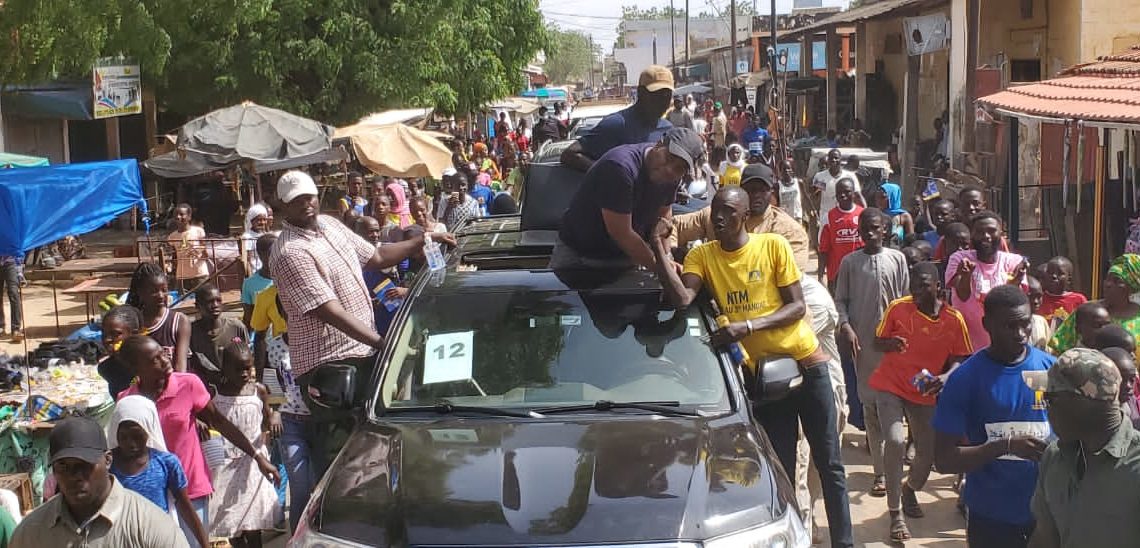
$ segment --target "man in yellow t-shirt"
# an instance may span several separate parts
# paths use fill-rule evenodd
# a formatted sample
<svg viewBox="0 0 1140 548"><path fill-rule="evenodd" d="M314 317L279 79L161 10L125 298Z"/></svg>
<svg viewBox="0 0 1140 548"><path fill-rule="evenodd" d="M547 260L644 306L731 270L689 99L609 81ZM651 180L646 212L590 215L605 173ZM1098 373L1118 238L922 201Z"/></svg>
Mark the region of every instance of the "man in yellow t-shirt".
<svg viewBox="0 0 1140 548"><path fill-rule="evenodd" d="M712 333L711 342L719 348L739 341L754 359L790 355L800 363L803 374L803 384L784 399L755 407L755 414L765 430L788 476L794 478L796 445L801 425L820 475L832 546L853 546L851 521L831 383L827 370L828 356L822 350L805 316L806 308L800 283L802 274L796 264L790 244L781 236L773 234L750 234L745 227L750 211L748 194L738 185L719 189L711 205L711 217L716 238L693 249L685 259L683 273L679 275L665 259L671 256L669 241L672 224L668 219L660 221L654 231L652 246L659 266L657 270L666 295L677 308L688 308L703 287L708 289L732 323ZM752 164L743 171L742 185L755 178L762 178L774 185L776 179L771 169L761 164Z"/></svg>

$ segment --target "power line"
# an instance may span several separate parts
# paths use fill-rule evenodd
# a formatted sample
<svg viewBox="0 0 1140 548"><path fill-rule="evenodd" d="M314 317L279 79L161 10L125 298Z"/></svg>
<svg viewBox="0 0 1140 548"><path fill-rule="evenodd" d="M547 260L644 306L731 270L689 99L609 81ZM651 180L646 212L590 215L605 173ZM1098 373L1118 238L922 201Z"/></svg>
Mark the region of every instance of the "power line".
<svg viewBox="0 0 1140 548"><path fill-rule="evenodd" d="M620 21L624 19L622 16L608 16L586 15L570 13L542 10L543 15L566 16L576 17L585 19L614 20Z"/></svg>

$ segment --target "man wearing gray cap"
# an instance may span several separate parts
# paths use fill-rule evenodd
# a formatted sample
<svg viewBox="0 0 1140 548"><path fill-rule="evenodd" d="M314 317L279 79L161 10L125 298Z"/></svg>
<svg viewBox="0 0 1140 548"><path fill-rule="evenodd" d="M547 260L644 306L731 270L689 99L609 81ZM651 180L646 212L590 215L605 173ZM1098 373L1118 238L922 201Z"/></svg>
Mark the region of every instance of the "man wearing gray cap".
<svg viewBox="0 0 1140 548"><path fill-rule="evenodd" d="M170 516L144 497L123 487L110 475L111 456L103 428L92 419L81 417L66 418L56 424L49 438L49 451L53 473L60 493L31 512L15 530L9 546L13 548L80 546L91 548L188 548L187 540Z"/></svg>
<svg viewBox="0 0 1140 548"><path fill-rule="evenodd" d="M1048 371L1023 373L1026 383L1039 392L1048 409L1048 419L1058 440L1047 448L1042 458L1031 507L1036 523L1029 547L1140 547L1140 522L1134 518L1140 514L1140 435L1123 416L1117 398L1121 382L1119 370L1111 360L1096 350L1076 347L1062 354Z"/></svg>
<svg viewBox="0 0 1140 548"><path fill-rule="evenodd" d="M622 145L607 152L590 168L564 216L550 264L552 269L583 268L626 268L637 265L651 270L657 262L647 242L651 231L659 218L671 218L671 206L682 178L698 164L703 152L702 143L698 134L689 128L671 129L659 142Z"/></svg>

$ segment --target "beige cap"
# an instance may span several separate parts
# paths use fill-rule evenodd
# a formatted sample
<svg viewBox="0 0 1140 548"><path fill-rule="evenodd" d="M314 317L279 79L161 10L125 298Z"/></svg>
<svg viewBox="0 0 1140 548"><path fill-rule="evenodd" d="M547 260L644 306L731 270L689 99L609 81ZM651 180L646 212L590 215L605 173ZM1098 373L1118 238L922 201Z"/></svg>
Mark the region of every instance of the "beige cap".
<svg viewBox="0 0 1140 548"><path fill-rule="evenodd" d="M650 92L655 92L664 89L673 90L675 86L672 72L666 67L659 65L651 65L641 72L639 79L638 86L644 88Z"/></svg>

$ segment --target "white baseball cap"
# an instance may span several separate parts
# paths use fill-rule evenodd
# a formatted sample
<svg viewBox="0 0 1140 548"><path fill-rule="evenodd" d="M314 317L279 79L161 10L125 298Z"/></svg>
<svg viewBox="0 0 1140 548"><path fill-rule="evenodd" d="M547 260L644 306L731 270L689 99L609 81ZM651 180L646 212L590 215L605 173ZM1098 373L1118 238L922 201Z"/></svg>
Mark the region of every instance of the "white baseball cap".
<svg viewBox="0 0 1140 548"><path fill-rule="evenodd" d="M281 176L277 184L277 195L281 202L286 203L290 202L299 196L306 195L315 195L319 194L317 186L309 174L301 171L294 170L288 172Z"/></svg>

